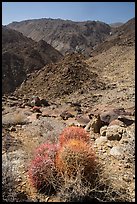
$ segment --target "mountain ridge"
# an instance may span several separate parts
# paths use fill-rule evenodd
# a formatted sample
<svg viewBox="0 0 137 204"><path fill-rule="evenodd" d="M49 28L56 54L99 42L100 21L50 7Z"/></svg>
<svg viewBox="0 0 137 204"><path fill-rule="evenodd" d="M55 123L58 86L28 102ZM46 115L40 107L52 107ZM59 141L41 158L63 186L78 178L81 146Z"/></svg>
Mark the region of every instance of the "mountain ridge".
<svg viewBox="0 0 137 204"><path fill-rule="evenodd" d="M87 54L88 55L94 46L99 43L103 41L110 35L111 27L103 22L97 21L91 21L75 22L70 20L54 19L47 19L43 18L45 19L28 20L22 21L17 23L15 22L8 25L6 26L12 29L14 29L24 34L25 36L30 37L35 41L44 40L47 42L63 54L67 52L73 52L78 50L82 50L83 54Z"/></svg>

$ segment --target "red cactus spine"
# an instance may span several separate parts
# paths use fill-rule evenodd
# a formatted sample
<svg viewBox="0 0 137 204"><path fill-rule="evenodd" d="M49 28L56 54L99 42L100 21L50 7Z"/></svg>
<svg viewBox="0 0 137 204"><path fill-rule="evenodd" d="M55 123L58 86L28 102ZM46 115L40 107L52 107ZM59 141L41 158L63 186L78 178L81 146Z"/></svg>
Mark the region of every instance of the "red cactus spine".
<svg viewBox="0 0 137 204"><path fill-rule="evenodd" d="M61 146L70 139L78 139L86 142L90 142L90 137L89 135L83 128L79 127L72 126L70 127L65 128L61 134L60 134L59 138L59 142Z"/></svg>
<svg viewBox="0 0 137 204"><path fill-rule="evenodd" d="M40 145L38 149L36 149L35 156L31 163L31 164L28 171L29 180L32 186L39 190L40 191L48 192L50 188L51 193L54 188L52 184L53 183L55 179L56 173L54 162L54 157L56 153L57 149L57 145L55 144L49 144L45 143L45 144Z"/></svg>
<svg viewBox="0 0 137 204"><path fill-rule="evenodd" d="M80 170L83 172L83 176L85 176L85 178L89 178L87 177L90 176L95 172L96 166L96 158L95 153L91 146L92 145L89 145L85 142L81 140L75 139L71 139L62 146L60 146L55 158L55 164L57 169L62 173L67 175L68 176L76 176L76 175L79 169Z"/></svg>

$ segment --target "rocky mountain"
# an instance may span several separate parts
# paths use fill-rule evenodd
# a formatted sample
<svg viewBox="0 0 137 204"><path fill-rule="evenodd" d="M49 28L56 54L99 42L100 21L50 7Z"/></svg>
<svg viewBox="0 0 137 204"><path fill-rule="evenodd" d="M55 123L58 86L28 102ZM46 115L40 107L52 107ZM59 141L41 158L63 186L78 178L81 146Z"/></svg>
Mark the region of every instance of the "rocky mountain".
<svg viewBox="0 0 137 204"><path fill-rule="evenodd" d="M111 35L102 43L94 48L92 52L92 57L87 58L83 55L78 53L73 53L65 55L62 59L55 63L51 63L28 75L27 79L11 94L6 95L2 97L2 197L3 201L8 202L13 201L18 202L62 202L81 202L85 201L106 202L135 202L135 19L132 19L117 29L111 30ZM70 126L78 127L87 132L89 136L88 142L95 153L97 161L97 173L93 183L89 180L83 180L83 164L82 167L82 176L79 168L81 164L77 166L77 175L70 179L71 177L63 177L63 180L58 179L57 174L53 177L45 176L47 171L47 157L43 157L47 151L47 145L54 144L60 147L60 134L64 133L64 129ZM41 181L45 180L54 185L55 191L50 194L49 189L49 185L42 186L42 191L35 186L32 186L33 182L30 182L28 173L33 164L36 165L34 169L38 169L36 182L41 179L41 167L44 167L44 176ZM20 68L23 62L12 58L11 62L16 62L16 72ZM40 161L42 157L46 159L42 165ZM68 131L71 137L73 137L73 131ZM53 176L54 168L50 168ZM14 48L14 43L8 43ZM16 36L15 41L19 39ZM77 136L81 133L78 131Z"/></svg>
<svg viewBox="0 0 137 204"><path fill-rule="evenodd" d="M110 37L104 42L99 45L93 50L92 55L89 59L84 58L84 56L76 53L66 55L62 60L57 63L53 65L48 65L36 73L32 74L28 79L16 92L17 95L26 95L26 98L32 94L47 98L49 100L63 99L68 100L75 101L77 100L86 105L88 100L88 106L97 102L102 103L101 99L107 101L103 96L108 94L108 102L109 98L113 100L117 103L117 99L112 99L118 93L112 94L112 90L117 92L117 89L120 85L119 91L123 96L123 86L126 87L128 86L131 87L131 92L126 88L124 97L134 98L134 71L135 37L134 18L124 25ZM134 103L131 98L131 107Z"/></svg>
<svg viewBox="0 0 137 204"><path fill-rule="evenodd" d="M99 43L103 41L109 36L111 29L109 25L102 22L97 21L93 21L75 22L69 20L53 19L48 19L45 18L41 19L27 20L19 22L14 22L8 25L9 28L14 29L22 33L26 36L31 38L36 41L44 40L55 48L63 54L67 52L81 51L85 54L89 55L90 52L93 47Z"/></svg>
<svg viewBox="0 0 137 204"><path fill-rule="evenodd" d="M27 74L28 74L43 67L45 65L50 63L55 62L62 57L62 54L60 53L56 50L50 45L44 41L42 41L36 42L31 39L24 36L20 33L14 30L10 29L3 25L2 30L2 90L3 94L6 93L12 92L27 78Z"/></svg>
<svg viewBox="0 0 137 204"><path fill-rule="evenodd" d="M112 27L115 28L120 26L124 24L125 23L119 22L114 23L108 24Z"/></svg>
<svg viewBox="0 0 137 204"><path fill-rule="evenodd" d="M106 51L110 48L117 45L130 46L134 46L135 44L135 18L131 19L127 22L121 26L117 28L113 28L112 31L111 35L104 41L106 42L101 43L97 46L95 48L92 52L92 56L94 55L95 57L95 55L104 51Z"/></svg>

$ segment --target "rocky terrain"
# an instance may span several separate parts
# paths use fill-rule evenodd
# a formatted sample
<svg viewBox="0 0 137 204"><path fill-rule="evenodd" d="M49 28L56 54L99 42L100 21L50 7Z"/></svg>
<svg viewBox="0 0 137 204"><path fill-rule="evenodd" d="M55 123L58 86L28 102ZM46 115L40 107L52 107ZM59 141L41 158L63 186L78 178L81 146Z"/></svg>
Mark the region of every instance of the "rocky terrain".
<svg viewBox="0 0 137 204"><path fill-rule="evenodd" d="M116 28L114 27L118 27L124 24L121 22L116 22L118 23L113 23L109 24L110 26Z"/></svg>
<svg viewBox="0 0 137 204"><path fill-rule="evenodd" d="M121 202L135 202L135 24L135 20L132 19L117 29L107 40L96 47L92 52L90 58L86 58L84 55L77 53L66 54L60 61L45 66L40 70L30 74L27 79L16 91L9 95L3 95L2 100L2 178L3 201L45 202L70 201L73 192L77 193L90 191L88 201L104 202L108 201ZM47 141L54 143L58 143L58 138L63 129L69 126L78 126L83 128L90 136L91 143L103 170L100 176L100 180L105 187L100 189L99 184L96 184L96 188L88 190L84 187L80 188L72 183L71 192L67 188L61 189L59 193L50 195L41 193L30 185L28 177L28 171L30 163L36 148L41 144ZM91 196L93 191L95 191L94 196ZM84 201L84 196L80 201Z"/></svg>
<svg viewBox="0 0 137 204"><path fill-rule="evenodd" d="M16 31L10 29L5 26L2 26L2 86L2 92L3 94L7 93L12 92L16 89L16 87L20 86L23 81L25 80L30 73L40 69L45 65L50 63L54 63L62 57L61 53L60 53L51 46L44 41L39 41L38 43L29 38L28 38L24 36L20 33Z"/></svg>
<svg viewBox="0 0 137 204"><path fill-rule="evenodd" d="M22 95L27 97L28 98L33 93L34 95L38 95L47 99L48 100L52 99L53 100L58 100L69 96L73 98L72 94L76 94L78 98L80 94L91 93L92 95L92 90L98 89L102 89L105 85L102 81L98 79L98 74L90 69L89 68L88 64L84 62L84 56L77 54L68 54L61 60L53 65L48 65L44 67L39 71L38 72L31 75L30 76L28 80L22 84L20 88L16 90L15 94L18 95Z"/></svg>
<svg viewBox="0 0 137 204"><path fill-rule="evenodd" d="M8 25L8 27L16 30L22 33L26 36L31 38L36 41L44 40L55 48L63 54L67 52L73 52L78 50L83 52L84 55L89 55L90 52L94 46L103 41L110 35L111 28L109 25L102 22L97 21L93 21L75 22L69 20L53 19L48 19L42 18L44 19L39 19L29 20L18 22L14 22Z"/></svg>

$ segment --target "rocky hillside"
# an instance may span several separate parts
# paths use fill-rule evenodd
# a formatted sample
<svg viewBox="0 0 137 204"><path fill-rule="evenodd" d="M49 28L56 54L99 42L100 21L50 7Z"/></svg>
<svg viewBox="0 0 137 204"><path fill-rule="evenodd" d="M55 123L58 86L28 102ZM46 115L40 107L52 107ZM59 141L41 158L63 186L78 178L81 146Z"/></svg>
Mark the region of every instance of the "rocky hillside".
<svg viewBox="0 0 137 204"><path fill-rule="evenodd" d="M71 202L81 202L85 201L106 202L135 202L135 39L134 18L130 21L118 28L106 41L94 48L91 57L87 59L81 54L76 53L66 55L60 61L45 66L39 70L31 73L28 77L16 91L10 95L2 97L2 199L6 202ZM62 182L56 178L50 179L48 176L48 181L55 186L55 193L49 194L49 187L44 186L44 192L33 186L28 177L28 173L34 157L35 157L37 148L45 143L60 145L59 138L64 128L70 126L78 126L86 131L90 137L87 145L91 144L96 155L98 164L97 169L97 175L94 186L87 180L83 182L83 176L77 168L77 175L72 179L64 177ZM43 169L46 174L47 167ZM46 178L45 173L42 181ZM41 164L47 164L47 159L45 162ZM74 132L70 132L71 137ZM44 167L40 165L38 169Z"/></svg>
<svg viewBox="0 0 137 204"><path fill-rule="evenodd" d="M112 34L106 39L106 41L102 43L97 46L96 47L92 52L92 55L96 56L95 55L100 53L104 51L106 51L110 48L117 45L120 46L134 46L135 44L135 18L134 18L130 20L121 26L117 28L113 28L112 30Z"/></svg>
<svg viewBox="0 0 137 204"><path fill-rule="evenodd" d="M67 52L71 52L80 50L81 51L85 54L89 54L91 49L97 44L100 43L106 39L109 35L111 30L110 26L102 22L96 21L75 22L68 20L54 19L50 19L42 18L44 19L39 19L29 20L18 22L14 22L8 25L8 27L16 30L22 33L26 36L31 38L36 41L43 40L47 42L63 54Z"/></svg>
<svg viewBox="0 0 137 204"><path fill-rule="evenodd" d="M36 95L47 98L48 100L53 99L51 100L61 99L76 102L77 100L81 103L86 106L92 106L99 103L101 104L105 102L118 104L120 100L123 105L130 103L131 106L134 105L134 97L135 81L134 77L135 71L135 39L134 18L120 28L113 36L109 38L103 43L99 45L95 49L92 53L92 57L85 59L83 55L75 54L66 55L62 60L57 63L53 65L49 65L45 67L38 72L31 75L28 79L16 92L17 95L26 95L26 97L33 95ZM123 103L121 97L125 98ZM108 96L107 98L103 96Z"/></svg>
<svg viewBox="0 0 137 204"><path fill-rule="evenodd" d="M120 27L114 35L106 41L98 46L92 53L93 57L92 57L87 60L86 61L93 71L93 67L96 72L101 74L99 75L101 78L107 85L108 83L108 89L102 91L98 91L98 90L95 92L102 94L102 96L98 102L101 103L117 104L121 104L123 106L134 106L135 104L135 19L132 19Z"/></svg>
<svg viewBox="0 0 137 204"><path fill-rule="evenodd" d="M60 98L64 98L65 96L69 96L75 93L79 96L80 94L89 92L92 90L102 88L104 87L104 83L98 80L98 74L89 69L89 67L84 61L84 57L83 55L75 54L68 54L61 60L57 63L48 65L43 68L36 73L31 74L27 81L24 82L19 89L15 92L18 96L21 95L29 96L33 94L38 95L42 97L46 97L48 100L51 99L55 100Z"/></svg>
<svg viewBox="0 0 137 204"><path fill-rule="evenodd" d="M28 74L43 67L45 65L50 63L55 62L62 57L62 55L50 45L43 41L36 42L24 36L20 33L16 31L10 29L3 25L2 30L2 86L2 94L12 92L27 78L27 74Z"/></svg>

